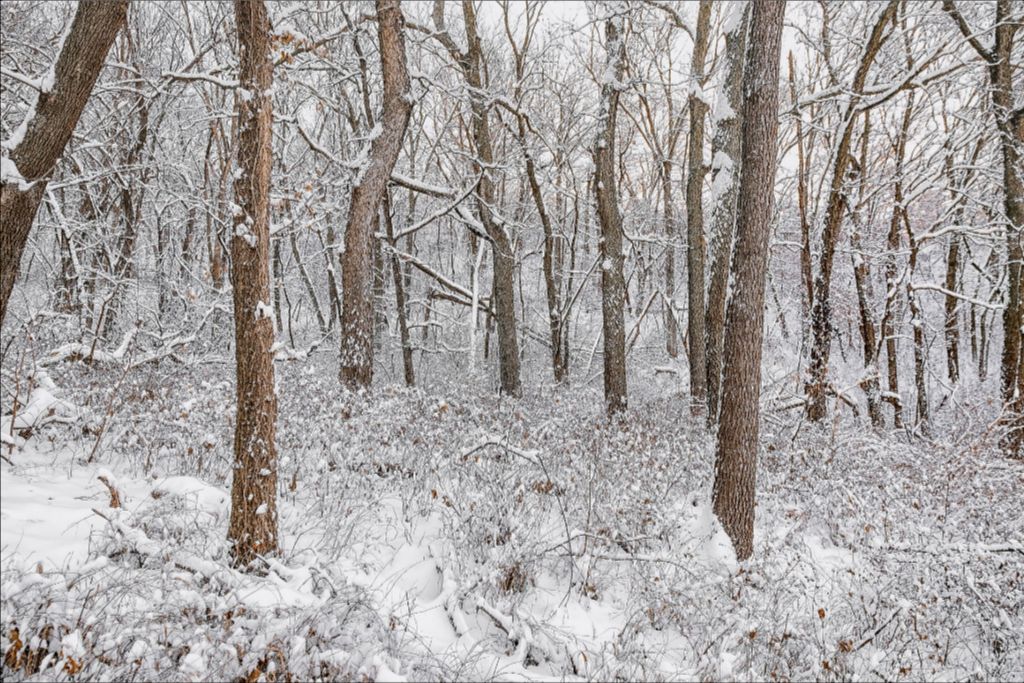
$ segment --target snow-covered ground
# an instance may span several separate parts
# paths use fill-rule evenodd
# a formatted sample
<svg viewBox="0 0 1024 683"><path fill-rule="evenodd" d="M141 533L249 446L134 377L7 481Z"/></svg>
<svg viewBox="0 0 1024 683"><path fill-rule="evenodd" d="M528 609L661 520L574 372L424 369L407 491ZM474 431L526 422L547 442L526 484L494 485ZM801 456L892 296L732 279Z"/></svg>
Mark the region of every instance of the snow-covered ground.
<svg viewBox="0 0 1024 683"><path fill-rule="evenodd" d="M284 552L262 577L231 570L226 551L233 389L228 381L200 381L194 368L158 364L121 378L119 370L68 364L53 370L49 393L61 410L16 447L3 446L1 505L4 679L280 680L333 679L402 680L819 679L956 680L1024 677L1024 514L1020 505L1024 465L1003 458L985 433L933 441L873 433L853 422L814 432L789 412L766 416L759 483L755 558L739 566L710 511L711 449L700 419L690 417L676 377L662 372L641 378L626 420L609 425L595 389L544 390L513 403L454 380L429 392L380 387L370 398L343 394L336 386L328 358L280 365L280 517ZM101 476L119 492L117 509Z"/></svg>

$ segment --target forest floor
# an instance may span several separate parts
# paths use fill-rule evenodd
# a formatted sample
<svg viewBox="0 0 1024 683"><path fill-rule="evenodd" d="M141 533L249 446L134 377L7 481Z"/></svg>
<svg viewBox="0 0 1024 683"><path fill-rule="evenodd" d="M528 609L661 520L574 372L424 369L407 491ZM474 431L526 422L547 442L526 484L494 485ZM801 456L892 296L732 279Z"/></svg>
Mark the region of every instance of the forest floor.
<svg viewBox="0 0 1024 683"><path fill-rule="evenodd" d="M981 419L970 429L950 423L945 438L909 440L904 433L876 433L849 417L812 430L792 411L766 414L759 473L755 556L740 566L709 508L713 447L700 418L690 416L676 376L661 373L635 379L631 408L621 421L607 422L597 388L543 389L511 402L470 381L435 381L430 392L381 386L367 397L340 392L328 353L304 362L278 364L281 552L264 576L243 575L230 568L226 546L234 392L231 381L167 361L132 370L68 363L52 367L34 408L53 418L22 442L1 447L3 679L146 680L468 679L485 680L765 680L1019 680L1024 677L1024 463L1003 458ZM101 476L119 492L115 507Z"/></svg>

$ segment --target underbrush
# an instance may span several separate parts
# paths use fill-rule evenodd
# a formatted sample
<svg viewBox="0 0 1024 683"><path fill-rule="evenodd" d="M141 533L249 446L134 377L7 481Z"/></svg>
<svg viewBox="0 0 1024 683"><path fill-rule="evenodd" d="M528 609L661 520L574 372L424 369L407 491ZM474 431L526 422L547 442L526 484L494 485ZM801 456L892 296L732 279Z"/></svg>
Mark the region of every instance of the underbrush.
<svg viewBox="0 0 1024 683"><path fill-rule="evenodd" d="M233 386L215 372L164 361L127 373L69 363L53 374L68 416L39 430L2 465L5 479L40 481L47 473L83 472L99 522L86 563L52 567L4 547L2 606L4 679L160 680L643 679L843 680L1018 679L1024 676L1024 519L1018 501L1024 466L1001 456L985 437L912 440L902 433L873 433L851 420L822 431L799 426L793 415L767 414L758 486L755 559L738 566L709 508L712 446L700 420L671 391L641 391L625 417L608 422L597 389L541 390L514 402L454 380L425 391L382 386L366 396L341 392L328 361L279 364L279 480L282 556L267 559L263 575L240 575L228 563L226 494L230 481ZM94 476L100 466L115 474L124 504L114 509Z"/></svg>

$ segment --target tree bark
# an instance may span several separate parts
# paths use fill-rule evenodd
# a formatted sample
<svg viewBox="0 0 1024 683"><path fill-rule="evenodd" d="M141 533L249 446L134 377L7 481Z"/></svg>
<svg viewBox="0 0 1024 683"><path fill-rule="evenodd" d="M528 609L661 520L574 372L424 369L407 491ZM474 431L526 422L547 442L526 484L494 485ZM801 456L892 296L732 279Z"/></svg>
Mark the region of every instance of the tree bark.
<svg viewBox="0 0 1024 683"><path fill-rule="evenodd" d="M733 543L738 560L750 558L753 550L756 467L758 446L765 283L774 199L774 184L777 148L779 55L785 3L774 0L752 0L750 32L743 82L743 122L740 184L732 275L735 287L727 312L722 399L716 453L713 509Z"/></svg>
<svg viewBox="0 0 1024 683"><path fill-rule="evenodd" d="M601 233L600 240L603 342L604 354L604 393L607 413L611 415L625 410L627 406L627 384L625 366L625 335L624 306L626 285L623 273L623 232L615 170L616 156L615 152L617 111L624 68L625 52L623 20L621 16L612 16L605 21L606 63L601 89L598 122L598 134L594 144L595 182L595 193Z"/></svg>
<svg viewBox="0 0 1024 683"><path fill-rule="evenodd" d="M404 21L399 0L376 0L377 21L383 79L383 97L380 135L371 144L369 163L357 180L353 190L346 229L345 250L342 256L342 299L340 381L346 387L353 390L370 387L373 370L374 302L373 294L374 272L373 248L374 233L381 201L399 153L411 112L410 87L403 32Z"/></svg>
<svg viewBox="0 0 1024 683"><path fill-rule="evenodd" d="M259 557L278 552L278 526L276 506L277 458L275 441L277 406L272 348L274 335L270 306L269 258L270 254L269 203L271 172L272 116L272 74L270 25L263 0L235 0L234 6L240 53L240 90L237 106L239 138L237 163L240 172L234 182L235 203L240 207L234 218L234 230L231 242L231 266L235 327L235 346L237 375L236 394L237 413L234 446L234 469L228 538L235 566L250 568Z"/></svg>
<svg viewBox="0 0 1024 683"><path fill-rule="evenodd" d="M702 193L704 174L703 160L704 122L708 107L698 90L705 85L704 70L709 41L712 0L700 0L691 61L691 91L689 97L690 126L686 191L687 233L688 333L688 357L690 370L691 410L698 414L705 409L707 369L705 353L705 262L706 242L704 232Z"/></svg>
<svg viewBox="0 0 1024 683"><path fill-rule="evenodd" d="M91 93L112 42L126 20L128 0L82 0L78 5L74 19L53 70L52 87L39 93L34 107L13 135L21 137L5 160L0 191L0 219L4 228L0 233L0 325L4 321L10 296L17 276L21 257L36 213L52 172L72 134Z"/></svg>
<svg viewBox="0 0 1024 683"><path fill-rule="evenodd" d="M743 67L749 9L749 4L743 11L743 17L736 25L735 29L725 35L725 100L729 110L719 116L713 143L714 186L718 195L713 211L713 228L711 273L707 301L706 331L707 399L707 420L709 428L717 424L720 398L723 344L730 263L732 252L739 185L742 119L741 114Z"/></svg>

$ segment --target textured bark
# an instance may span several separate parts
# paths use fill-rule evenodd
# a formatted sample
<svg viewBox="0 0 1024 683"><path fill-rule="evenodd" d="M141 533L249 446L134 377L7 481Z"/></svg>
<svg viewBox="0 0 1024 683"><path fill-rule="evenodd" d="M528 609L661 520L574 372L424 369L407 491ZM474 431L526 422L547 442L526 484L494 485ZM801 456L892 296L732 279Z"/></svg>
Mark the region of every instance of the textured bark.
<svg viewBox="0 0 1024 683"><path fill-rule="evenodd" d="M777 150L779 57L785 3L774 0L752 0L751 22L743 83L743 122L740 189L736 225L736 238L732 268L734 290L727 312L723 390L716 453L713 509L733 543L738 559L746 560L753 552L756 469L758 446L764 306L764 292L774 200L774 184Z"/></svg>
<svg viewBox="0 0 1024 683"><path fill-rule="evenodd" d="M383 112L381 118L381 133L371 144L369 161L353 189L345 236L345 250L342 256L342 298L340 382L349 389L368 388L372 380L374 325L374 261L373 256L374 232L383 195L399 154L411 111L403 29L404 21L399 0L376 0L377 22L383 78Z"/></svg>
<svg viewBox="0 0 1024 683"><path fill-rule="evenodd" d="M687 233L688 332L688 356L690 371L691 409L698 413L705 409L707 368L705 358L705 242L702 197L704 174L703 154L705 118L708 108L703 99L691 90L689 98L690 126L686 191ZM700 0L691 61L691 89L702 88L705 84L704 69L709 42L711 7L711 0Z"/></svg>
<svg viewBox="0 0 1024 683"><path fill-rule="evenodd" d="M623 229L619 206L615 167L616 160L615 145L616 122L621 83L624 72L625 48L622 21L622 17L611 17L605 23L606 51L605 79L601 88L598 123L599 131L594 144L595 182L596 202L600 225L600 237L603 341L604 355L604 392L606 409L610 415L624 410L627 406L627 384L625 366L625 324L624 320L625 282L623 271Z"/></svg>
<svg viewBox="0 0 1024 683"><path fill-rule="evenodd" d="M9 158L24 180L25 186L17 179L5 179L0 188L0 220L4 228L0 232L0 325L5 320L10 295L17 276L21 258L34 218L52 172L73 132L104 63L106 55L115 37L125 22L129 0L82 0L78 5L72 25L53 70L53 84L50 91L38 93L33 115L27 122L22 139L10 152Z"/></svg>
<svg viewBox="0 0 1024 683"><path fill-rule="evenodd" d="M231 269L234 308L237 381L232 498L228 537L235 566L250 568L259 557L278 552L278 529L276 503L277 459L275 440L277 408L272 347L275 340L269 305L271 295L269 276L270 239L269 226L269 200L271 173L272 69L269 19L263 0L235 0L234 6L240 53L239 81L246 95L238 97L237 110L239 137L237 165L240 172L234 182L235 202L240 208L235 217L231 249Z"/></svg>
<svg viewBox="0 0 1024 683"><path fill-rule="evenodd" d="M715 186L722 182L726 185L713 209L713 235L711 253L711 270L707 301L706 332L707 402L707 419L709 428L717 424L720 400L722 360L729 271L733 244L741 158L742 95L743 64L746 45L746 34L749 12L749 4L736 28L725 36L725 97L733 115L719 119L713 142L713 149L716 159L721 151L730 161L731 166L715 168ZM720 181L718 174L727 174L725 181Z"/></svg>
<svg viewBox="0 0 1024 683"><path fill-rule="evenodd" d="M831 172L831 180L822 236L822 248L817 276L815 280L811 321L813 340L809 373L806 389L808 400L807 417L813 421L820 421L827 414L828 371L832 339L832 328L830 292L834 262L843 216L846 210L846 197L843 187L852 156L850 150L853 128L857 118L859 96L864 90L868 73L885 39L885 30L899 7L899 0L891 0L880 13L874 25L851 85L851 95L843 116L843 122Z"/></svg>

